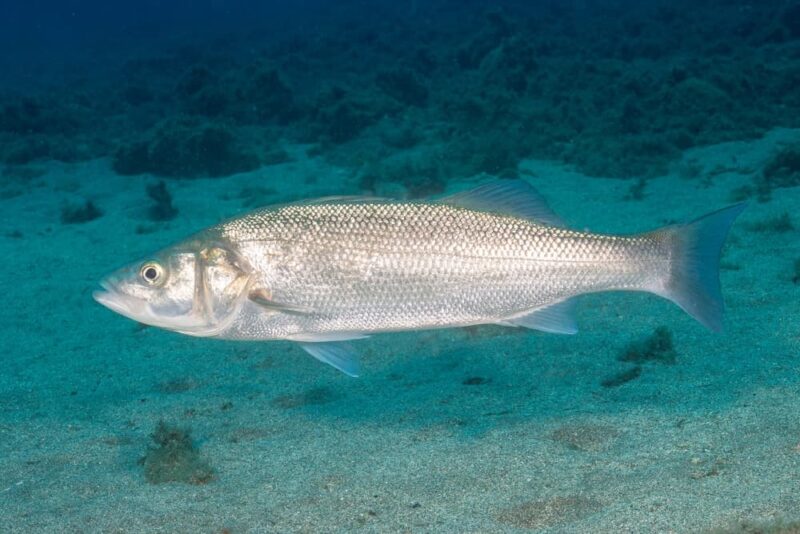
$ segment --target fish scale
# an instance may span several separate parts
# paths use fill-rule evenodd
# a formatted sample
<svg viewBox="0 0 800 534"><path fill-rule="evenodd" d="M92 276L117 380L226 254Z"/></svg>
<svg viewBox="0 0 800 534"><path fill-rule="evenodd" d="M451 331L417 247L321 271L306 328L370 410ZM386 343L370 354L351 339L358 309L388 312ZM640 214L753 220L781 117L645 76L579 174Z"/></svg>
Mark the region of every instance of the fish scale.
<svg viewBox="0 0 800 534"><path fill-rule="evenodd" d="M277 301L288 302L315 312L249 322L247 328L236 328L229 333L236 338L285 337L300 333L343 331L371 332L468 325L498 321L587 292L645 286L654 283L665 267L664 240L658 234L632 238L598 235L547 226L514 216L480 212L446 204L387 202L345 202L297 205L261 211L220 225L216 230L223 240L239 246L239 253L248 261Z"/></svg>

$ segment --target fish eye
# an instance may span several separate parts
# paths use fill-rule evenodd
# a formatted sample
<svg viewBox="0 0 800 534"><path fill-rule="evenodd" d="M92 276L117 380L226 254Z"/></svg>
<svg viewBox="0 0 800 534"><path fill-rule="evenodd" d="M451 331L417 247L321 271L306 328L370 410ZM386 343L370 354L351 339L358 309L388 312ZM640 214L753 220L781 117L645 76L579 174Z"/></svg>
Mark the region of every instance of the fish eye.
<svg viewBox="0 0 800 534"><path fill-rule="evenodd" d="M155 285L160 283L163 278L163 268L158 263L152 262L148 262L143 264L140 270L140 276L148 285Z"/></svg>

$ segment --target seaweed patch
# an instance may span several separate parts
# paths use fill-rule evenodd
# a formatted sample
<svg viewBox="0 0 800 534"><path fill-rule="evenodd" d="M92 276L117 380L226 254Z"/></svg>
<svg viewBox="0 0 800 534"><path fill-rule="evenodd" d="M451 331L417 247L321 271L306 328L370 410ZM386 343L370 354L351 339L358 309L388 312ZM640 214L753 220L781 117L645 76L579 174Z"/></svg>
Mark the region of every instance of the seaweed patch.
<svg viewBox="0 0 800 534"><path fill-rule="evenodd" d="M209 483L214 477L214 472L209 463L203 459L194 444L188 429L171 426L160 420L155 431L151 436L155 446L150 447L141 461L144 468L145 479L152 484L158 484L176 482L199 485Z"/></svg>
<svg viewBox="0 0 800 534"><path fill-rule="evenodd" d="M76 224L85 223L96 219L102 216L103 212L90 200L86 200L83 204L76 205L72 204L65 205L62 209L60 219L63 224Z"/></svg>
<svg viewBox="0 0 800 534"><path fill-rule="evenodd" d="M636 363L651 362L651 361L660 363L673 364L677 362L677 353L674 347L671 331L666 326L659 326L651 335L644 339L631 342L623 349L618 358L619 361Z"/></svg>

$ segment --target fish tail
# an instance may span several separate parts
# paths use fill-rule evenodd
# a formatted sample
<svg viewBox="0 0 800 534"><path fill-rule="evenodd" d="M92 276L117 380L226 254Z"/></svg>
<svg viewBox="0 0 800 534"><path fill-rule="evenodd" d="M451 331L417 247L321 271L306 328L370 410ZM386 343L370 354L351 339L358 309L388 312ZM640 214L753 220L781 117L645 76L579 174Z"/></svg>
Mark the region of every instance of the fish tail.
<svg viewBox="0 0 800 534"><path fill-rule="evenodd" d="M730 229L735 219L746 208L746 203L739 203L708 214L688 223L667 228L659 231L670 234L671 252L671 264L662 286L656 293L672 301L706 327L713 331L721 331L724 305L720 287L719 274L719 264L722 249Z"/></svg>

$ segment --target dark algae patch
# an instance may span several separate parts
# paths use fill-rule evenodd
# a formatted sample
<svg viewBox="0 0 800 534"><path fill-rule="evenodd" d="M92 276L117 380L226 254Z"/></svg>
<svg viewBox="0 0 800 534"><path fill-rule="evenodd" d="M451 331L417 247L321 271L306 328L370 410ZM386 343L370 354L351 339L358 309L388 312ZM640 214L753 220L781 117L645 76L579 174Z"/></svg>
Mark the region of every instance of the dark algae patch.
<svg viewBox="0 0 800 534"><path fill-rule="evenodd" d="M520 159L528 156L565 161L587 174L640 179L663 174L686 148L757 137L774 126L800 126L797 72L798 6L792 1L783 9L768 4L747 10L741 2L701 3L680 1L656 7L649 2L593 2L579 7L563 2L503 2L503 9L483 9L473 2L413 3L414 17L404 8L380 10L381 26L369 16L350 17L350 1L303 27L318 27L320 39L308 39L303 30L244 32L218 41L166 50L120 63L114 80L91 74L38 90L0 96L0 162L19 164L45 159L72 161L112 155L118 173L192 177L228 175L265 161L265 139L273 134L291 142L320 143L320 153L333 159L350 153L352 169L384 161L388 149L401 150L429 137L441 146L425 148L423 158L434 160L442 147L451 156L444 179L486 171L500 175L514 171ZM780 151L757 180L765 191L798 182L800 150L795 144ZM437 20L437 31L422 30L421 20ZM628 198L636 201L644 190L635 185ZM398 123L411 135L393 135ZM125 111L109 121L110 110ZM174 161L162 157L172 150Z"/></svg>
<svg viewBox="0 0 800 534"><path fill-rule="evenodd" d="M624 197L625 200L634 201L640 201L644 199L645 195L645 190L647 186L647 180L643 178L638 178L629 188L627 192Z"/></svg>
<svg viewBox="0 0 800 534"><path fill-rule="evenodd" d="M166 221L171 220L179 213L172 203L172 197L168 190L165 182L163 180L146 186L146 192L148 196L153 202L148 211L149 218L154 221Z"/></svg>
<svg viewBox="0 0 800 534"><path fill-rule="evenodd" d="M643 365L652 362L671 365L677 362L677 353L674 347L670 330L664 326L660 326L649 336L643 339L633 341L623 348L618 356L617 361L635 364L633 367L608 377L601 382L602 387L614 388L636 379L642 374Z"/></svg>
<svg viewBox="0 0 800 534"><path fill-rule="evenodd" d="M748 229L754 232L763 233L786 233L792 231L794 228L790 215L786 212L782 212L784 213L755 222L748 226Z"/></svg>
<svg viewBox="0 0 800 534"><path fill-rule="evenodd" d="M601 383L602 387L611 388L618 387L626 383L636 379L641 375L642 368L639 364L635 366L605 379Z"/></svg>
<svg viewBox="0 0 800 534"><path fill-rule="evenodd" d="M185 377L168 380L157 384L157 390L163 393L170 394L181 393L195 389L198 387L198 383L194 379Z"/></svg>
<svg viewBox="0 0 800 534"><path fill-rule="evenodd" d="M86 200L83 204L75 205L74 204L63 206L61 213L61 222L64 224L78 224L88 222L96 219L102 216L103 212L90 200Z"/></svg>
<svg viewBox="0 0 800 534"><path fill-rule="evenodd" d="M651 361L668 364L674 364L677 359L677 354L674 347L670 330L664 326L660 326L647 338L629 343L621 353L618 358L619 361L635 363L651 362Z"/></svg>
<svg viewBox="0 0 800 534"><path fill-rule="evenodd" d="M260 165L258 159L253 153L242 150L233 130L226 125L199 121L195 118L179 117L175 119L164 121L149 134L149 138L122 146L115 153L112 163L115 172L121 175L132 175L150 173L158 176L178 178L219 177L255 169Z"/></svg>
<svg viewBox="0 0 800 534"><path fill-rule="evenodd" d="M771 187L792 187L800 185L800 143L798 143L784 148L776 153L765 166L763 170L763 178Z"/></svg>
<svg viewBox="0 0 800 534"><path fill-rule="evenodd" d="M780 147L764 165L760 172L753 177L752 184L743 186L734 190L731 198L735 201L755 196L759 202L770 202L775 189L794 187L800 185L800 144L798 142Z"/></svg>
<svg viewBox="0 0 800 534"><path fill-rule="evenodd" d="M495 515L496 520L500 523L517 528L528 529L542 529L571 523L582 520L603 509L603 504L597 500L579 495L555 498L541 501L530 501L501 511Z"/></svg>
<svg viewBox="0 0 800 534"><path fill-rule="evenodd" d="M379 73L376 78L376 83L379 88L387 94L402 103L414 106L424 106L428 98L428 91L419 79L415 73L407 69L400 69L398 70L383 72Z"/></svg>
<svg viewBox="0 0 800 534"><path fill-rule="evenodd" d="M467 378L462 381L462 384L471 386L484 385L492 382L491 378L486 378L478 376L473 376Z"/></svg>
<svg viewBox="0 0 800 534"><path fill-rule="evenodd" d="M158 484L176 482L191 484L205 484L211 481L214 476L213 470L206 460L202 458L199 452L193 443L189 430L169 425L160 420L152 437L155 446L150 447L141 462L144 467L145 479L152 484Z"/></svg>

